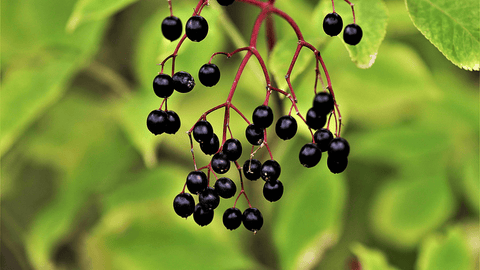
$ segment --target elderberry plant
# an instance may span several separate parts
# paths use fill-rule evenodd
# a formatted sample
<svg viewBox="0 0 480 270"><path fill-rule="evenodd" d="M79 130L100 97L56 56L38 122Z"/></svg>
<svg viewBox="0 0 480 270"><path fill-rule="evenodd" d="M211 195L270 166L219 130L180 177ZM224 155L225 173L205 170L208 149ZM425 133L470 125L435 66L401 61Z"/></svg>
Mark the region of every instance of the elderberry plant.
<svg viewBox="0 0 480 270"><path fill-rule="evenodd" d="M236 0L240 2L255 6L261 10L255 21L251 34L249 46L235 49L231 52L213 52L209 61L198 69L198 79L202 85L213 88L220 80L220 69L212 62L217 55L224 55L229 58L240 52L246 52L236 74L225 102L214 106L202 114L194 125L187 131L190 141L194 170L188 174L182 191L174 198L173 207L178 216L186 218L191 215L198 225L205 226L211 223L214 217L214 211L220 203L220 198L227 199L236 196L232 207L227 209L223 215L223 225L231 231L243 224L245 228L255 233L263 227L263 217L261 211L253 206L246 193L243 177L253 181L261 178L265 181L263 189L264 198L271 202L279 201L284 192L284 184L279 180L281 173L281 165L275 160L267 139L267 131L274 123L275 132L280 139L288 140L294 137L299 127L292 113L296 114L310 131L311 141L306 143L299 151L299 161L304 167L309 168L316 166L322 157L322 152L328 152L327 167L333 173L341 173L347 168L350 147L346 139L341 136L342 118L327 69L319 50L313 45L304 39L301 29L287 13L275 7L275 0L264 2L257 0ZM174 52L160 63L161 70L152 83L156 95L163 100L159 108L152 111L147 118L147 127L155 135L166 134L174 134L180 129L180 118L176 112L167 109L167 101L174 92L187 93L194 90L196 83L193 76L197 71L177 71L174 66L180 48L187 38L193 42L201 42L209 33L208 19L201 16L202 9L209 5L209 0L199 0L191 17L186 20L185 33L182 37L182 20L173 14L172 1L168 0L170 14L162 23L162 32L165 38L171 41L180 38ZM260 26L273 15L278 16L287 22L294 31L298 39L297 49L292 53L292 60L285 77L289 89L280 89L274 86L263 57L257 49ZM252 56L259 62L265 79L266 91L264 102L255 108L250 121L242 111L233 104L232 100L245 67ZM303 48L310 50L315 60L315 78L312 107L303 116L297 106L297 98L290 77L300 52ZM230 129L230 115L234 111L246 122L245 137L251 145L250 158L244 161L241 167L238 161L243 151L239 133L234 135ZM342 32L345 43L353 46L359 43L362 37L362 30L356 22L353 4L347 0L343 0L351 6L353 17L353 23L347 25ZM323 29L327 35L336 36L342 31L343 23L341 16L335 12L334 1L332 0L332 13L326 14L323 24ZM272 93L282 95L291 102L289 113L278 118L275 124L273 112L269 104ZM209 114L223 108L225 109L221 142L207 118ZM200 167L196 164L192 135L204 154L213 156L208 164ZM237 195L237 186L232 179L218 176L229 172L232 162L239 173L240 190ZM270 158L262 162L254 157L260 149L266 149ZM242 195L250 206L242 212L235 206ZM171 75L164 72L164 68L168 60L171 60ZM217 0L220 5L227 6L235 2L234 0L223 1ZM318 80L323 85L322 91L317 91ZM271 34L273 28L267 24L267 35ZM197 205L191 194L198 195ZM322 75L327 79L326 87ZM186 187L190 193L185 192Z"/></svg>

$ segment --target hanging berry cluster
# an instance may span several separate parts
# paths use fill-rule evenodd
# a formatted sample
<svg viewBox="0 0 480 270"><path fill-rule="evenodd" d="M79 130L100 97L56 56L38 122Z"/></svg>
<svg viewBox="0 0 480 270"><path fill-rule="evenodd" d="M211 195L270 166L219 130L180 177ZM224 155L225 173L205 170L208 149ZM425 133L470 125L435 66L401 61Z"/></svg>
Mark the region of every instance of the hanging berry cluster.
<svg viewBox="0 0 480 270"><path fill-rule="evenodd" d="M232 230L236 229L243 223L245 228L256 233L263 226L263 218L261 212L252 206L244 187L243 177L255 181L261 177L264 181L263 194L266 200L274 203L283 196L284 186L280 180L281 166L274 158L267 141L267 129L273 124L274 116L269 104L270 95L275 92L286 97L292 103L288 115L280 116L275 125L275 131L278 137L284 140L289 140L295 136L298 126L297 122L291 114L295 109L295 114L306 124L312 136L312 141L301 148L299 154L299 163L308 168L313 167L319 163L323 152L328 152L327 165L331 173L341 173L346 169L350 150L348 142L340 136L342 117L332 87L329 75L319 51L311 44L304 40L302 33L295 21L286 13L275 7L275 0L264 2L257 0L236 0L241 2L259 7L261 11L256 20L252 32L249 46L237 49L230 53L215 52L207 63L200 67L198 74L199 82L208 87L216 86L220 79L220 70L212 61L215 56L220 54L229 57L245 50L246 54L240 64L226 101L204 112L188 133L195 170L188 174L182 191L174 199L174 211L180 216L185 218L193 214L194 221L201 226L208 225L213 220L215 208L219 205L220 197L226 199L236 196L233 206L223 213L223 223L226 228ZM156 95L163 99L159 109L151 112L147 119L147 127L155 136L163 133L174 134L180 129L180 118L173 110L167 110L167 100L175 90L181 93L187 93L193 90L196 82L190 73L183 71L175 72L175 59L182 44L187 38L194 42L200 42L207 36L209 27L206 19L200 15L203 8L209 4L209 0L200 0L185 26L185 33L182 37L182 21L173 15L171 0L168 0L171 15L162 21L162 34L170 41L180 39L173 53L160 63L161 71L154 79L153 88ZM298 44L285 77L288 85L287 91L272 86L268 70L262 57L257 49L257 40L261 24L273 14L283 18L293 29L298 39ZM252 56L257 59L263 71L266 83L266 96L264 102L253 111L251 122L232 102L237 85L247 63ZM298 109L296 95L290 80L290 76L302 48L308 48L316 59L314 95L313 104L304 117ZM241 167L238 162L243 150L241 142L233 136L229 123L232 110L240 115L247 124L245 132L246 139L252 146L249 157ZM339 14L335 12L333 0L332 1L333 12L326 15L323 24L324 32L332 37L342 32L343 22ZM362 30L355 22L355 15L352 2L344 0L352 7L353 23L346 26L343 32L344 42L350 45L357 45L362 37ZM222 108L225 110L221 143L207 119L209 114ZM194 140L200 144L200 148L205 155L213 155L209 164L198 168L195 159L192 136ZM240 189L237 195L237 186L230 178L217 176L229 171L232 161L239 173ZM261 149L267 149L270 159L262 162L253 157ZM242 212L236 205L242 195L250 206ZM171 76L163 72L164 66L170 58L172 63ZM321 69L327 81L322 91L317 93L317 81L324 85ZM231 5L235 0L216 0L221 6ZM267 36L273 30L267 22ZM213 187L210 177L211 173L216 178ZM197 205L191 193L199 196ZM332 120L334 124L334 134L330 130ZM185 192L186 187L190 193Z"/></svg>

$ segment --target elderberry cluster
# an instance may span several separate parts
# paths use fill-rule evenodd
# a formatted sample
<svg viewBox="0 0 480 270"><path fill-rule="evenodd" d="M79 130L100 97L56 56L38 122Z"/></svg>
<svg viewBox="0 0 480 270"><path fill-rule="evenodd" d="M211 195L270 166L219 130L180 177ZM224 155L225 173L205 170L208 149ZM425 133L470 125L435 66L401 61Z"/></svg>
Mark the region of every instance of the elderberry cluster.
<svg viewBox="0 0 480 270"><path fill-rule="evenodd" d="M326 15L323 22L323 28L326 34L332 36L337 36L342 31L343 25L343 21L340 15L335 12L333 12ZM344 30L343 36L344 42L350 45L356 45L362 40L363 32L360 26L354 22L354 23L347 25Z"/></svg>

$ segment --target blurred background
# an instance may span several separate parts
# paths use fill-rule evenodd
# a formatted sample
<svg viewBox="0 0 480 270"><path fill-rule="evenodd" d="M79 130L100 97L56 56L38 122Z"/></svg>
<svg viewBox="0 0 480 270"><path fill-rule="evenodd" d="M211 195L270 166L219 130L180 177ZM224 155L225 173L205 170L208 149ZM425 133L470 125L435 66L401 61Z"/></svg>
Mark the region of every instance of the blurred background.
<svg viewBox="0 0 480 270"><path fill-rule="evenodd" d="M174 135L153 136L146 128L147 114L160 106L161 100L152 92L152 80L160 70L158 64L173 51L177 43L163 39L160 24L169 13L167 1L144 0L140 1L4 0L1 9L1 265L3 269L353 269L444 269L468 270L479 269L479 72L461 70L444 57L413 25L403 1L356 1L358 24L379 15L386 23L386 35L370 69L356 67L340 37L327 37L320 25L332 2L312 0L277 1L276 5L290 14L304 31L305 39L319 48L329 71L343 118L342 136L350 142L351 150L347 171L338 175L331 174L326 165L326 155L315 168L303 168L298 161L298 153L302 145L310 141L306 125L300 125L295 139L280 141L271 128L269 141L274 157L282 166L281 180L286 188L282 199L274 203L267 202L262 195L263 181L245 181L245 188L253 206L261 210L265 221L262 229L255 235L242 227L234 231L225 230L221 218L224 210L232 206L235 199L222 200L211 225L200 227L191 218L183 219L174 214L172 200L182 189L187 175L193 168L187 132L204 111L224 102L242 56L216 57L213 62L220 67L222 76L218 85L209 89L198 83L197 71L217 51L228 52L247 44L258 9L241 2L223 8L214 1L202 11L210 26L207 38L199 43L185 41L179 52L175 69L189 71L197 81L195 89L189 94L174 93L167 105L181 117L181 129ZM259 48L278 86L285 89L284 77L296 46L294 33L284 21L275 20L277 44L268 58L263 29L259 41ZM258 64L252 58L241 79L233 102L249 119L254 108L264 102L265 82ZM301 112L306 113L312 102L315 67L311 53L304 50L292 74ZM245 122L236 114L231 117L232 133L245 145L241 163L248 158L249 145L244 136ZM197 2L192 0L173 0L173 11L185 24ZM271 104L277 118L289 112L289 102L275 96ZM336 7L346 23L352 20L349 5L337 0ZM208 117L217 133L222 132L223 110ZM198 166L208 165L209 160L194 144ZM369 14L369 7L375 2L385 14ZM255 156L262 161L268 158L263 148ZM239 186L238 174L232 169L228 174ZM240 209L248 207L244 199L237 204ZM365 36L368 41L369 26L365 23Z"/></svg>

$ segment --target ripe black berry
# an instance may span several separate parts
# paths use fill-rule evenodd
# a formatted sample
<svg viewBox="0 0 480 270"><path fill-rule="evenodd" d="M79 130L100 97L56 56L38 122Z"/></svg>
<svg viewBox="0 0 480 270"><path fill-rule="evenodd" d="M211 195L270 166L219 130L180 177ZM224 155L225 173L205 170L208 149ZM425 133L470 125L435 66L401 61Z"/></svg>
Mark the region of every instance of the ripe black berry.
<svg viewBox="0 0 480 270"><path fill-rule="evenodd" d="M281 171L281 167L277 161L273 160L268 160L263 163L263 164L261 168L261 176L263 180L268 181L273 181L278 179L280 175Z"/></svg>
<svg viewBox="0 0 480 270"><path fill-rule="evenodd" d="M223 6L227 6L232 4L235 0L217 0L218 3Z"/></svg>
<svg viewBox="0 0 480 270"><path fill-rule="evenodd" d="M194 77L193 79L192 75L187 72L183 71L178 71L180 72L175 73L172 78L174 83L173 85L175 90L176 90L181 93L187 93L189 92L194 88L195 84Z"/></svg>
<svg viewBox="0 0 480 270"><path fill-rule="evenodd" d="M205 190L200 193L199 194L199 204L201 204L205 209L212 210L218 207L220 200L219 196L214 188L208 186Z"/></svg>
<svg viewBox="0 0 480 270"><path fill-rule="evenodd" d="M348 158L346 157L333 157L329 156L327 159L327 166L331 172L337 174L343 172L346 168L348 164Z"/></svg>
<svg viewBox="0 0 480 270"><path fill-rule="evenodd" d="M243 216L242 220L245 227L247 229L256 233L259 229L260 230L263 224L263 217L260 211L256 208L248 208L243 212Z"/></svg>
<svg viewBox="0 0 480 270"><path fill-rule="evenodd" d="M181 36L182 30L182 23L180 19L178 17L174 16L170 16L165 18L162 22L161 28L163 33L164 37L171 41L173 41L177 39Z"/></svg>
<svg viewBox="0 0 480 270"><path fill-rule="evenodd" d="M176 213L178 215L185 218L189 216L194 212L194 208L195 204L194 199L189 193L181 193L176 196L173 203L174 210Z"/></svg>
<svg viewBox="0 0 480 270"><path fill-rule="evenodd" d="M321 114L326 115L331 112L334 108L334 102L333 98L331 94L327 92L319 92L315 97L313 103L313 107L317 113Z"/></svg>
<svg viewBox="0 0 480 270"><path fill-rule="evenodd" d="M350 149L349 143L344 138L338 137L331 141L328 151L328 155L332 157L340 157L345 158L349 155Z"/></svg>
<svg viewBox="0 0 480 270"><path fill-rule="evenodd" d="M219 147L219 140L216 134L214 132L213 135L211 139L207 141L200 143L200 147L204 154L209 155L215 154L218 151Z"/></svg>
<svg viewBox="0 0 480 270"><path fill-rule="evenodd" d="M250 124L246 129L246 137L250 144L255 145L259 145L263 142L264 134L263 129L262 129L258 127L254 124Z"/></svg>
<svg viewBox="0 0 480 270"><path fill-rule="evenodd" d="M243 216L242 217L242 212L237 208L231 207L233 208L229 208L224 212L223 219L223 223L226 228L230 230L234 230L238 228L241 225Z"/></svg>
<svg viewBox="0 0 480 270"><path fill-rule="evenodd" d="M261 167L262 165L260 161L256 159L247 159L243 165L243 169L244 175L247 179L252 180L256 180L259 178L260 178L261 171Z"/></svg>
<svg viewBox="0 0 480 270"><path fill-rule="evenodd" d="M316 130L322 128L326 123L327 118L326 115L321 113L317 112L315 108L310 108L307 113L306 118L306 122L309 127Z"/></svg>
<svg viewBox="0 0 480 270"><path fill-rule="evenodd" d="M200 81L204 86L211 87L217 84L220 78L220 71L218 67L214 64L204 64L200 69L198 75Z"/></svg>
<svg viewBox="0 0 480 270"><path fill-rule="evenodd" d="M228 160L232 161L236 161L241 156L242 152L242 146L239 140L232 138L227 140L226 140L223 146L222 150L225 155L226 155Z"/></svg>
<svg viewBox="0 0 480 270"><path fill-rule="evenodd" d="M284 189L282 182L278 180L274 180L276 181L266 181L263 188L263 194L266 200L273 202L277 201L282 197Z"/></svg>
<svg viewBox="0 0 480 270"><path fill-rule="evenodd" d="M308 168L313 167L318 164L322 156L322 151L318 148L316 144L310 143L304 145L301 149L299 154L299 158L300 162L303 166Z"/></svg>
<svg viewBox="0 0 480 270"><path fill-rule="evenodd" d="M298 126L296 121L293 117L289 115L286 115L279 118L276 124L275 130L277 135L280 139L286 140L290 139L294 137L297 131Z"/></svg>
<svg viewBox="0 0 480 270"><path fill-rule="evenodd" d="M198 194L206 189L208 185L208 181L207 177L205 173L201 171L193 171L188 174L186 181L187 187L190 192L194 194Z"/></svg>
<svg viewBox="0 0 480 270"><path fill-rule="evenodd" d="M161 98L167 98L171 96L174 90L173 83L173 79L167 74L162 73L162 74L157 75L154 79L153 84L153 88L156 95Z"/></svg>
<svg viewBox="0 0 480 270"><path fill-rule="evenodd" d="M207 35L208 31L208 24L206 20L202 16L196 15L191 17L190 17L186 24L186 34L188 38L192 41L198 42L203 40Z"/></svg>
<svg viewBox="0 0 480 270"><path fill-rule="evenodd" d="M214 211L212 210L205 209L201 204L197 204L195 207L193 215L194 220L198 225L203 226L210 224L213 219L214 215Z"/></svg>
<svg viewBox="0 0 480 270"><path fill-rule="evenodd" d="M167 119L166 124L165 133L170 134L175 134L179 129L181 125L181 122L179 116L173 111L165 111L167 115Z"/></svg>
<svg viewBox="0 0 480 270"><path fill-rule="evenodd" d="M264 105L260 105L254 110L252 118L254 124L258 127L262 129L268 128L272 123L274 118L272 109L268 106Z"/></svg>
<svg viewBox="0 0 480 270"><path fill-rule="evenodd" d="M333 135L330 131L330 130L322 128L322 129L317 130L314 135L314 138L315 142L322 152L323 152L327 151L329 147L331 142L333 139Z"/></svg>
<svg viewBox="0 0 480 270"><path fill-rule="evenodd" d="M157 135L161 134L165 131L167 123L167 119L168 115L164 111L156 110L152 110L154 111L150 112L147 118L147 127L151 133Z"/></svg>
<svg viewBox="0 0 480 270"><path fill-rule="evenodd" d="M192 132L194 138L197 142L202 143L208 141L212 138L213 134L213 129L211 125L208 121L204 120L201 120L196 123Z"/></svg>
<svg viewBox="0 0 480 270"><path fill-rule="evenodd" d="M356 24L350 24L345 27L343 35L344 42L350 45L356 45L361 41L363 34L363 32L360 26Z"/></svg>
<svg viewBox="0 0 480 270"><path fill-rule="evenodd" d="M227 172L230 168L230 162L227 157L223 152L218 152L220 153L216 153L212 158L211 162L211 166L214 171L219 174L223 174Z"/></svg>
<svg viewBox="0 0 480 270"><path fill-rule="evenodd" d="M326 34L332 36L336 36L342 31L343 25L343 21L340 15L335 12L326 15L323 22L323 28Z"/></svg>
<svg viewBox="0 0 480 270"><path fill-rule="evenodd" d="M232 180L228 178L223 177L218 179L215 183L214 187L216 191L219 196L226 199L230 198L234 196L236 192L236 186L235 184Z"/></svg>

